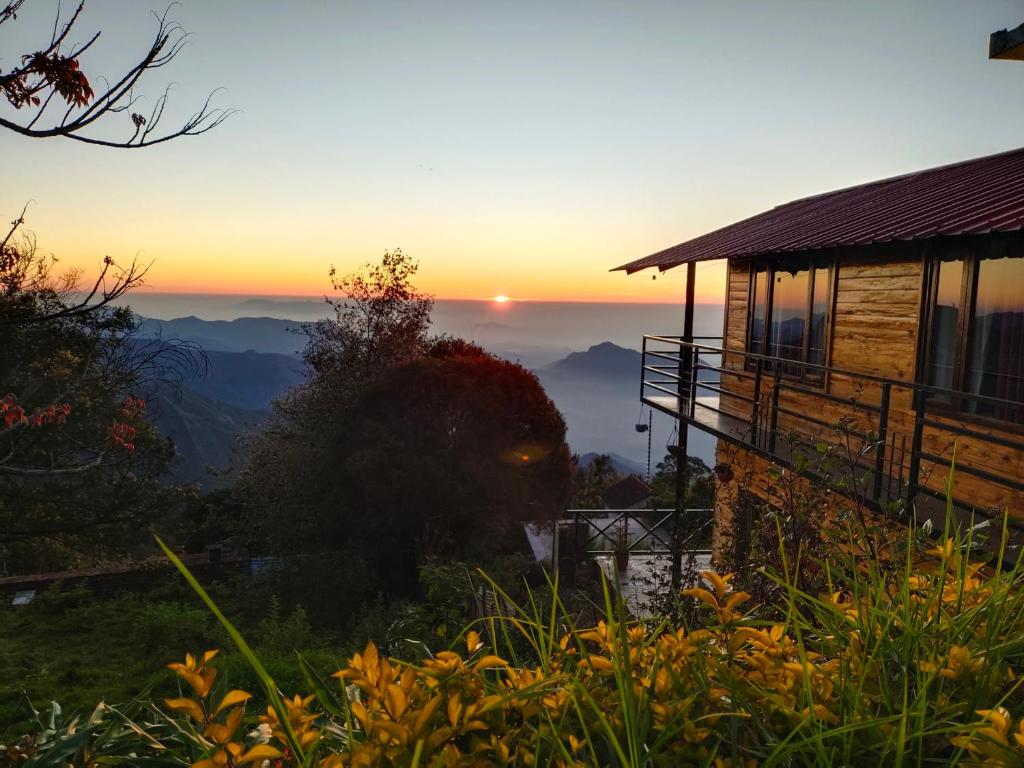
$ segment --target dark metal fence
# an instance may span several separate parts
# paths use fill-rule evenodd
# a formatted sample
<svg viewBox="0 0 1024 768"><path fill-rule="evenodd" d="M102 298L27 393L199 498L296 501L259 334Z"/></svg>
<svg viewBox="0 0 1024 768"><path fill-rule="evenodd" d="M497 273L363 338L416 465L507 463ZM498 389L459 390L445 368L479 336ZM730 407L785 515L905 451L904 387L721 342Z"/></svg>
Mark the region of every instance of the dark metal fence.
<svg viewBox="0 0 1024 768"><path fill-rule="evenodd" d="M1024 441L1013 437L1024 408L1023 403L837 368L724 348L719 337L701 337L689 342L677 336L644 336L642 352L641 401L718 436L749 447L784 465L795 465L794 441L813 451L823 443L834 446L841 435L830 415L840 410L850 415L844 426L845 435L857 441L851 469L859 474L864 497L880 507L896 500L907 507L922 493L937 497L945 496L941 484L922 475L923 465L946 474L954 462L953 451L939 452L925 444L926 433L948 435L954 440L970 440L978 454L988 451L1010 458L1009 467L1024 453ZM1024 481L1014 473L1001 475L988 464L962 457L956 460L956 471L995 487L999 493L1024 491ZM1008 424L969 418L970 402L1014 416ZM862 395L847 397L831 393L829 382L838 377ZM966 508L979 506L974 499L954 499ZM733 407L722 408L722 398L733 400Z"/></svg>
<svg viewBox="0 0 1024 768"><path fill-rule="evenodd" d="M565 518L573 521L573 548L577 555L610 555L622 552L638 555L670 555L675 551L706 551L708 547L696 547L709 537L712 518L712 509L618 509L612 510L568 509Z"/></svg>

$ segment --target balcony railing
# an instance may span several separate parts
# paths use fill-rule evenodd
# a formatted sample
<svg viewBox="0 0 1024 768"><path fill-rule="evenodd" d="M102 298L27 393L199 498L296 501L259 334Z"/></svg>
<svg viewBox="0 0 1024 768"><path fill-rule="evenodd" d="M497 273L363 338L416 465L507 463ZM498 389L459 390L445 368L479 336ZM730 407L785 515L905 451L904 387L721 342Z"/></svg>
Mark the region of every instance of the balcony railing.
<svg viewBox="0 0 1024 768"><path fill-rule="evenodd" d="M946 478L955 462L954 501L971 509L993 509L1023 498L1024 443L1020 424L1024 403L961 392L859 372L723 348L719 337L702 337L689 342L674 336L644 336L640 398L645 403L719 437L751 449L779 463L814 475L807 462L841 447L849 468L844 473L831 468L826 479L847 492L855 491L880 508L898 504L907 509L921 494L944 499ZM997 422L963 413L965 403L975 403L1014 417L1008 422ZM956 410L947 403L961 404Z"/></svg>
<svg viewBox="0 0 1024 768"><path fill-rule="evenodd" d="M672 509L567 509L565 518L573 521L573 549L579 555L611 555L622 552L638 555L670 555L674 552L704 551L708 548L697 546L710 537L712 509L686 509L679 511Z"/></svg>

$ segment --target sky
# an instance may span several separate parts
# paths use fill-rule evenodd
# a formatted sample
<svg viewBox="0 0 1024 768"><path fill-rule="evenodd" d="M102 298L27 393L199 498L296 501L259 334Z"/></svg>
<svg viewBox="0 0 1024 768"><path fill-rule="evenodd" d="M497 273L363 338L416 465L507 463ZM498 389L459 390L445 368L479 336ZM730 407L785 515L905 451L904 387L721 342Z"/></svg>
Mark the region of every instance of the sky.
<svg viewBox="0 0 1024 768"><path fill-rule="evenodd" d="M419 287L439 297L599 301L682 301L683 270L627 276L609 269L789 200L874 179L1017 147L1024 122L1024 63L987 60L988 35L1024 21L1024 0L732 1L616 2L265 2L261 0L186 0L171 13L193 36L176 62L150 75L140 91L152 101L170 81L177 83L166 118L169 126L219 86L216 103L240 110L217 131L129 153L59 140L34 140L1 132L0 215L13 219L27 201L29 225L42 248L68 265L92 269L104 257L153 261L146 290L304 295L329 292L328 269L348 272L396 247L420 261ZM146 0L89 0L76 39L102 28L102 38L82 62L86 74L115 76L156 30ZM0 69L30 40L48 36L56 2L29 0L17 21L0 27ZM707 264L697 272L698 299L720 300L725 280L720 265ZM125 116L105 126L106 136L128 129Z"/></svg>

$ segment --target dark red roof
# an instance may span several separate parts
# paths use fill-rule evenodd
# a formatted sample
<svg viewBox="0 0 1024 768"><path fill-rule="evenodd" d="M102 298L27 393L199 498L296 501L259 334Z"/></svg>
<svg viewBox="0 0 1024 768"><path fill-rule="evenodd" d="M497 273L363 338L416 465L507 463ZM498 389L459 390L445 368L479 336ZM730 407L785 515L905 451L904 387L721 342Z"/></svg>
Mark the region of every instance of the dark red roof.
<svg viewBox="0 0 1024 768"><path fill-rule="evenodd" d="M1024 226L1024 148L899 176L794 201L616 268L630 273L653 266L665 271L683 263L733 257L778 254L834 247L948 236L1019 230Z"/></svg>
<svg viewBox="0 0 1024 768"><path fill-rule="evenodd" d="M600 495L607 509L624 509L633 507L651 496L652 491L649 485L636 475L629 475L606 488Z"/></svg>

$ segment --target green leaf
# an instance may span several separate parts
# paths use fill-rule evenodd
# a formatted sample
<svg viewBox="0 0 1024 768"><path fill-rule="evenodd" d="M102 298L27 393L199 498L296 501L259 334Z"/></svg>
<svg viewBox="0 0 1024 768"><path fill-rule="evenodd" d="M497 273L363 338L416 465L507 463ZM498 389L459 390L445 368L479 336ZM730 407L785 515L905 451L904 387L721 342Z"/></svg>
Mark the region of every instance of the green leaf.
<svg viewBox="0 0 1024 768"><path fill-rule="evenodd" d="M236 646L243 655L260 680L268 700L277 714L278 720L286 735L291 751L302 762L305 754L292 728L287 715L287 710L282 701L276 684L239 631L224 615L209 595L179 558L166 545L159 536L154 536L159 546L223 626Z"/></svg>
<svg viewBox="0 0 1024 768"><path fill-rule="evenodd" d="M297 653L300 669L308 685L326 711L333 715L340 717L346 716L345 709L342 704L329 688L326 682L305 658L301 654Z"/></svg>
<svg viewBox="0 0 1024 768"><path fill-rule="evenodd" d="M68 759L77 753L88 744L90 740L95 734L95 728L85 728L75 733L58 738L38 757L23 764L23 768L45 768L52 766L60 768L74 762Z"/></svg>

